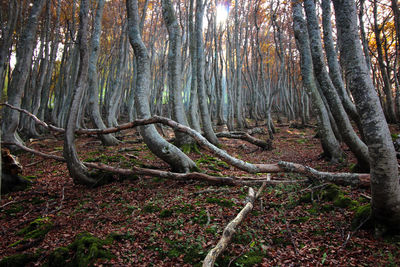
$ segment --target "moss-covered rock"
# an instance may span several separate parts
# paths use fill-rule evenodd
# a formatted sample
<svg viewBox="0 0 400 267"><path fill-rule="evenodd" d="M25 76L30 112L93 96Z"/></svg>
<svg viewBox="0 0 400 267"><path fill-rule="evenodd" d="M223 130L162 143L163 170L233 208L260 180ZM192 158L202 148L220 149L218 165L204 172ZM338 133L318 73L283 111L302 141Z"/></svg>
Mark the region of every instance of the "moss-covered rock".
<svg viewBox="0 0 400 267"><path fill-rule="evenodd" d="M39 255L37 254L27 253L25 254L17 254L6 257L3 258L0 262L0 267L23 267L27 265L29 263L35 261L39 258Z"/></svg>
<svg viewBox="0 0 400 267"><path fill-rule="evenodd" d="M336 207L344 208L353 207L358 205L358 203L357 201L353 201L351 198L344 196L341 194L339 194L337 198L334 200L333 205Z"/></svg>

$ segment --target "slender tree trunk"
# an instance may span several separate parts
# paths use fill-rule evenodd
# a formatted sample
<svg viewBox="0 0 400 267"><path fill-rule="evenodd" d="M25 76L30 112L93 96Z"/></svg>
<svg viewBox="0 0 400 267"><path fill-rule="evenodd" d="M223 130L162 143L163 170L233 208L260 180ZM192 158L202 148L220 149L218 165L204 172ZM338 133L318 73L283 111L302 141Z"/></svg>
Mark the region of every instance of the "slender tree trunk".
<svg viewBox="0 0 400 267"><path fill-rule="evenodd" d="M181 40L182 37L180 27L176 18L174 10L170 0L162 0L163 16L168 31L169 37L168 64L168 77L169 97L172 119L184 125L188 125L182 99L182 58L181 51L182 47ZM193 140L186 134L175 131L175 144L179 147L193 143Z"/></svg>
<svg viewBox="0 0 400 267"><path fill-rule="evenodd" d="M149 55L140 35L139 27L138 0L127 0L126 4L128 15L128 30L130 42L134 51L137 62L138 69L137 76L137 86L135 90L135 102L138 118L142 119L150 117L149 97L150 73L150 68ZM141 133L146 144L153 153L168 163L176 170L186 172L195 167L195 163L182 152L179 149L165 141L158 133L153 125L141 127Z"/></svg>
<svg viewBox="0 0 400 267"><path fill-rule="evenodd" d="M349 86L355 101L358 112L360 116L366 140L369 150L371 172L372 212L372 216L376 224L377 234L392 230L400 233L400 188L398 172L398 166L396 157L388 126L385 119L379 100L374 87L364 58L362 52L357 26L356 7L353 0L333 0L335 10L337 30L340 35L340 49L343 60L343 65L349 81Z"/></svg>
<svg viewBox="0 0 400 267"><path fill-rule="evenodd" d="M45 0L34 0L29 17L22 32L17 49L16 56L17 61L13 72L11 82L8 89L8 103L14 106L20 107L23 91L25 87L31 65L34 46L36 42L36 31L39 18L45 2ZM5 109L3 114L2 133L4 142L21 143L16 132L19 122L19 113L13 110Z"/></svg>
<svg viewBox="0 0 400 267"><path fill-rule="evenodd" d="M304 0L304 8L306 13L310 44L313 61L314 71L323 92L329 104L332 113L339 128L344 141L349 147L356 157L358 161L358 166L361 170L365 170L369 168L368 148L367 147L356 134L344 109L338 94L331 80L327 71L323 56L322 46L315 5L313 0Z"/></svg>
<svg viewBox="0 0 400 267"><path fill-rule="evenodd" d="M196 19L195 26L196 48L196 53L197 75L197 87L198 97L202 122L202 129L203 127L205 137L212 143L216 145L219 144L218 138L217 138L213 129L211 119L208 108L208 100L207 95L205 90L204 73L204 64L205 66L204 57L203 29L203 20L205 5L204 0L196 0Z"/></svg>
<svg viewBox="0 0 400 267"><path fill-rule="evenodd" d="M87 81L89 57L88 50L88 21L89 5L88 0L81 0L80 6L79 19L78 43L80 55L79 73L77 81L75 85L67 119L65 128L64 147L63 154L66 160L68 169L71 177L76 184L92 185L96 183L96 180L88 176L88 170L79 159L75 145L75 136L76 124L78 117L79 109Z"/></svg>
<svg viewBox="0 0 400 267"><path fill-rule="evenodd" d="M303 79L303 84L310 93L313 100L314 109L317 115L319 129L319 133L321 138L321 142L325 156L331 159L331 161L335 162L339 161L342 156L342 152L339 144L332 130L327 111L319 93L314 76L312 59L309 40L308 33L302 10L301 4L296 0L292 0L293 22L293 28L298 47L301 57L301 71Z"/></svg>
<svg viewBox="0 0 400 267"><path fill-rule="evenodd" d="M102 129L106 128L101 116L99 106L99 89L98 84L97 63L99 55L100 45L100 40L102 24L102 17L104 6L105 0L99 0L97 6L96 13L94 21L92 37L91 38L91 53L89 61L88 78L88 88L89 106L88 106L90 118L92 122L96 128ZM118 144L119 141L111 134L105 135L98 135L104 145L109 146Z"/></svg>

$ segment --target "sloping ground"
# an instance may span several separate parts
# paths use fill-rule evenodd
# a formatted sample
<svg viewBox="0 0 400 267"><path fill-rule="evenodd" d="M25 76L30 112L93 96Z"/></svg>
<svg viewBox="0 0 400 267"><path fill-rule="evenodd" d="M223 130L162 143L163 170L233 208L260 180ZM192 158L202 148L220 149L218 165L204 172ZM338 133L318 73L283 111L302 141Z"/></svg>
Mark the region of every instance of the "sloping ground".
<svg viewBox="0 0 400 267"><path fill-rule="evenodd" d="M25 176L31 176L36 182L32 187L24 191L2 196L0 219L0 258L21 253L31 253L32 258L26 260L30 266L55 263L54 249L63 247L57 255L87 263L127 266L165 266L200 265L207 253L218 241L225 226L243 207L247 193L246 187L219 187L191 181L182 182L151 177L132 177L100 187L90 189L73 184L64 164L25 154L20 156ZM324 193L305 184L268 186L251 214L240 227L232 243L219 261L219 266L287 265L300 266L332 265L337 266L400 266L400 243L374 238L371 232L363 230L352 232L351 223L356 206L367 203L365 189L340 188L340 193L354 201L343 205L336 200L324 197ZM321 150L313 129L290 129L285 126L280 126L274 140L274 150L266 152L240 140L222 139L223 148L233 155L251 163L272 163L281 160L291 161L311 166L319 170L336 171L348 171L354 162L353 156L340 165L331 165L319 158ZM88 137L79 139L77 147L82 159L124 167L132 165L168 169L166 165L151 155L142 143L134 143L138 138L134 131L124 132L124 140L130 142L114 147L103 148L95 138ZM191 153L191 157L197 161L202 170L215 175L248 175L224 164L202 150L202 154ZM63 142L54 139L31 142L31 147L61 156ZM79 239L76 235L86 232L103 240L95 245L67 246ZM81 257L79 253L95 255L103 259L89 259ZM292 174L273 174L293 179L302 178ZM98 252L103 250L112 253L112 257Z"/></svg>

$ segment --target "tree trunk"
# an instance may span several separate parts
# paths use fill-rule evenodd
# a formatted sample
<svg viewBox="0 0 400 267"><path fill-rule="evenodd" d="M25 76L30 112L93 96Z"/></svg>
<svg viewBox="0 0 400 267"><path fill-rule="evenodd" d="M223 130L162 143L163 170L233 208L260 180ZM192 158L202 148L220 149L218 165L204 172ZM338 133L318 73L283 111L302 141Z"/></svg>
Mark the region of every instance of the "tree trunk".
<svg viewBox="0 0 400 267"><path fill-rule="evenodd" d="M205 6L203 2L205 0L196 0L196 18L195 27L196 49L197 78L197 87L198 97L202 122L202 129L203 127L205 137L213 144L218 144L219 142L212 127L212 124L208 108L208 100L207 95L205 91L204 72L204 54L203 31L203 22L204 12Z"/></svg>
<svg viewBox="0 0 400 267"><path fill-rule="evenodd" d="M150 68L149 55L140 35L139 28L138 1L136 0L127 0L126 4L128 15L128 30L130 42L134 50L138 68L137 77L137 86L135 90L135 102L138 118L149 118L150 116L149 100ZM158 133L153 125L141 127L141 133L145 142L151 151L156 155L171 165L174 170L186 172L195 167L195 163L180 150L163 139Z"/></svg>
<svg viewBox="0 0 400 267"><path fill-rule="evenodd" d="M11 82L8 88L8 103L15 106L20 107L23 93L31 66L33 51L36 39L36 31L38 22L45 0L34 0L29 17L27 20L21 36L19 42L17 49L16 56L17 61L13 72ZM3 137L3 141L7 142L20 143L19 139L16 132L19 122L19 113L13 110L5 109L3 115L2 131Z"/></svg>
<svg viewBox="0 0 400 267"><path fill-rule="evenodd" d="M297 44L301 57L301 71L304 85L311 94L313 101L314 109L317 114L320 138L322 146L325 156L335 162L339 161L342 156L342 152L340 146L332 130L327 110L318 91L318 90L314 76L312 58L311 54L307 28L306 27L306 23L303 16L301 5L298 1L292 0L293 22L293 28Z"/></svg>
<svg viewBox="0 0 400 267"><path fill-rule="evenodd" d="M79 22L78 42L80 57L79 72L77 81L74 90L72 100L70 106L65 129L64 146L63 154L66 160L68 169L71 177L76 184L92 185L96 183L95 179L88 177L88 170L79 159L75 145L75 131L78 118L79 109L84 92L87 80L89 56L88 53L88 21L89 5L88 0L81 0L79 16L80 24Z"/></svg>
<svg viewBox="0 0 400 267"><path fill-rule="evenodd" d="M182 47L181 40L182 37L180 27L176 18L174 10L170 0L162 0L163 17L168 30L169 38L168 63L168 77L169 97L172 119L184 125L188 125L182 99L182 58L181 51ZM193 143L193 140L188 136L183 133L175 132L175 144L179 147Z"/></svg>
<svg viewBox="0 0 400 267"><path fill-rule="evenodd" d="M329 104L330 109L341 132L344 141L349 147L356 157L358 161L358 167L363 170L367 170L369 166L368 148L357 135L354 130L344 109L338 94L328 74L323 56L320 30L319 29L315 5L313 0L304 0L304 8L306 13L308 30L309 34L311 53L313 61L313 65L316 76L323 92Z"/></svg>
<svg viewBox="0 0 400 267"><path fill-rule="evenodd" d="M377 95L374 87L363 55L357 26L356 7L353 0L333 0L336 16L336 23L338 31L340 35L340 49L349 86L355 101L358 112L359 113L369 151L371 172L372 212L372 216L376 226L377 234L392 230L400 232L400 188L397 161L389 129L387 124Z"/></svg>
<svg viewBox="0 0 400 267"><path fill-rule="evenodd" d="M99 106L99 101L97 65L100 47L100 38L102 25L101 23L105 0L99 0L97 6L95 18L94 20L93 31L91 39L91 53L89 61L88 78L88 82L89 106L88 106L90 118L92 122L96 128L102 129L106 128L101 116ZM119 142L113 135L110 134L106 135L98 135L104 145L109 146L115 145Z"/></svg>

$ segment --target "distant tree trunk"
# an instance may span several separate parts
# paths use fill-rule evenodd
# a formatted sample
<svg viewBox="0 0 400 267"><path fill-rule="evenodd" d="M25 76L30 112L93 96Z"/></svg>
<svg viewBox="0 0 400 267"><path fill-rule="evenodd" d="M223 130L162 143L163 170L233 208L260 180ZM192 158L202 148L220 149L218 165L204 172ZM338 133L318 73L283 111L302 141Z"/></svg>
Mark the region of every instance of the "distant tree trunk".
<svg viewBox="0 0 400 267"><path fill-rule="evenodd" d="M176 18L174 10L170 0L162 0L163 16L168 31L169 37L168 64L168 77L169 97L172 119L184 125L188 125L182 99L182 58L181 51L182 47L181 40L182 37L180 27ZM193 140L187 135L183 133L175 131L175 144L179 147L193 143Z"/></svg>
<svg viewBox="0 0 400 267"><path fill-rule="evenodd" d="M196 49L196 58L195 58L197 66L197 89L201 115L202 125L204 132L205 137L213 144L219 144L218 138L217 138L213 129L211 119L208 108L208 100L207 95L205 91L204 72L204 55L203 30L203 21L205 5L204 0L196 0L196 18L195 27Z"/></svg>
<svg viewBox="0 0 400 267"><path fill-rule="evenodd" d="M128 15L128 30L130 42L136 57L138 69L135 93L135 102L138 118L142 119L150 117L149 98L150 72L150 68L149 55L140 35L139 27L138 0L127 0L126 4ZM158 133L153 125L149 125L141 127L141 133L145 142L151 151L156 155L171 165L174 170L187 172L195 167L195 163L181 151L179 149L165 141Z"/></svg>
<svg viewBox="0 0 400 267"><path fill-rule="evenodd" d="M101 116L99 106L99 89L98 84L97 63L99 55L100 45L100 40L102 24L101 23L105 0L99 0L97 6L95 18L94 20L93 31L91 39L91 53L89 61L88 74L88 90L89 104L88 106L90 119L96 128L102 129L106 128ZM105 135L98 135L104 145L109 146L115 145L119 142L112 134Z"/></svg>
<svg viewBox="0 0 400 267"><path fill-rule="evenodd" d="M338 94L327 72L322 49L321 36L319 28L315 5L313 0L304 0L304 7L307 19L307 24L310 42L311 52L313 61L314 71L323 92L329 104L331 110L344 141L349 147L356 157L358 161L358 167L362 170L367 170L369 166L368 148L367 147L356 134L344 109Z"/></svg>
<svg viewBox="0 0 400 267"><path fill-rule="evenodd" d="M75 85L71 102L65 128L64 147L63 154L66 160L68 169L71 177L76 184L92 185L96 183L95 179L89 177L87 168L83 165L78 156L75 145L75 137L76 123L78 119L78 115L81 102L87 81L89 57L88 50L88 19L89 5L88 0L81 0L80 6L79 19L78 44L80 55L79 73L77 81Z"/></svg>
<svg viewBox="0 0 400 267"><path fill-rule="evenodd" d="M374 17L374 29L376 44L377 52L377 56L380 72L382 76L383 84L383 90L385 94L386 98L386 103L385 107L387 112L386 115L388 122L392 123L396 123L396 118L392 93L391 82L389 77L389 73L387 71L387 66L385 66L382 49L381 33L383 26L378 25L378 21L377 2L378 1L374 0L374 5L373 9Z"/></svg>
<svg viewBox="0 0 400 267"><path fill-rule="evenodd" d="M372 216L376 226L377 234L384 232L393 230L400 233L400 189L397 160L389 129L387 124L377 95L374 87L363 55L357 28L356 6L353 0L333 0L335 10L338 33L341 37L339 46L343 60L343 64L349 86L355 101L358 112L359 113L369 151L371 171Z"/></svg>
<svg viewBox="0 0 400 267"><path fill-rule="evenodd" d="M8 1L7 23L6 24L3 12L6 10L1 10L0 25L1 23L0 30L1 30L0 37L1 35L0 42L0 88L1 96L3 96L3 92L4 84L6 76L6 71L9 64L8 62L11 52L13 37L19 16L20 16L19 1L15 0Z"/></svg>
<svg viewBox="0 0 400 267"><path fill-rule="evenodd" d="M314 110L316 111L317 115L320 137L322 146L325 156L334 162L338 162L342 156L342 152L339 144L332 130L327 111L319 93L314 76L312 58L310 48L308 33L302 10L301 4L296 0L292 0L293 22L293 28L298 47L301 57L301 71L304 85L311 94L313 100Z"/></svg>
<svg viewBox="0 0 400 267"><path fill-rule="evenodd" d="M16 53L16 57L17 61L13 72L11 82L8 88L8 103L20 108L23 91L25 87L31 65L34 46L36 42L36 31L39 18L45 2L45 0L34 0L29 16L26 22L20 38ZM2 126L3 142L21 143L16 132L19 122L19 113L13 110L8 109L4 109Z"/></svg>

